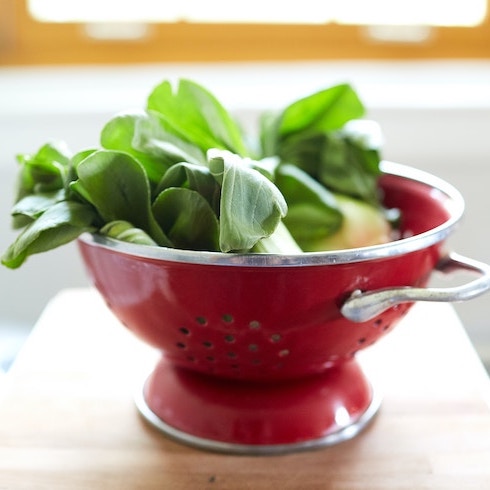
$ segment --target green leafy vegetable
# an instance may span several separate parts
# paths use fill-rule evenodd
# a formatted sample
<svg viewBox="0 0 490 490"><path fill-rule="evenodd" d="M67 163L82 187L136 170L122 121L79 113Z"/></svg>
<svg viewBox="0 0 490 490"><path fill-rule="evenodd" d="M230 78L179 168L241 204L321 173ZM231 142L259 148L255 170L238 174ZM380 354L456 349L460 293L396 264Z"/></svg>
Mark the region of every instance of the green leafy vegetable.
<svg viewBox="0 0 490 490"><path fill-rule="evenodd" d="M95 227L91 226L94 216L94 211L89 207L81 203L64 201L56 203L48 209L22 231L15 241L7 250L2 257L2 263L11 268L18 268L28 256L49 250L65 244L75 239L82 233L86 231L95 231Z"/></svg>
<svg viewBox="0 0 490 490"><path fill-rule="evenodd" d="M280 221L287 214L287 205L285 199L275 185L260 173L244 164L242 159L236 155L225 151L209 150L209 165L211 172L221 186L220 217L220 228L219 239L220 249L225 252L232 251L247 250L253 247L259 240L272 234Z"/></svg>
<svg viewBox="0 0 490 490"><path fill-rule="evenodd" d="M307 250L309 242L327 237L335 233L341 226L343 217L335 197L330 191L296 166L288 164L279 167L277 172L275 182L284 196L288 204L288 214L283 218L284 223L293 235L298 244L302 249Z"/></svg>
<svg viewBox="0 0 490 490"><path fill-rule="evenodd" d="M296 254L305 251L366 245L385 240L391 231L377 189L381 142L379 129L375 123L362 120L365 110L355 91L347 84L334 86L297 100L277 113L264 113L260 119L259 142L250 141L243 136L240 126L213 94L192 80L181 80L174 84L165 80L150 92L145 110L116 115L102 127L99 147L84 149L73 155L63 143L47 143L32 155L24 154L17 157L20 167L15 202L12 208L13 226L22 230L2 257L2 264L12 268L19 267L30 255L51 249L75 239L83 232L97 232L115 239L144 245L227 252L280 253Z"/></svg>
<svg viewBox="0 0 490 490"><path fill-rule="evenodd" d="M177 163L182 161L205 164L205 154L194 145L165 130L160 117L156 114L143 112L136 114L124 114L116 116L106 124L101 133L101 143L104 148L125 152L131 155L142 164L151 183L158 183L162 176L168 168Z"/></svg>
<svg viewBox="0 0 490 490"><path fill-rule="evenodd" d="M207 167L186 162L182 162L174 165L168 169L160 181L156 189L157 195L166 189L174 187L180 188L181 187L195 191L205 198L217 216L219 213L219 207L221 188Z"/></svg>
<svg viewBox="0 0 490 490"><path fill-rule="evenodd" d="M133 226L131 223L123 220L116 220L105 225L100 229L100 233L111 238L119 240L142 245L154 246L158 245L149 235L142 230Z"/></svg>
<svg viewBox="0 0 490 490"><path fill-rule="evenodd" d="M365 112L364 106L351 86L347 84L342 84L318 92L297 101L288 106L281 114L278 132L281 137L296 133L307 131L331 131L341 129L348 121L362 117Z"/></svg>
<svg viewBox="0 0 490 490"><path fill-rule="evenodd" d="M17 200L34 192L47 192L61 188L63 185L71 156L69 151L64 143L57 142L55 143L48 143L44 145L33 155L22 154L17 157L19 162L22 166L19 176L17 188Z"/></svg>
<svg viewBox="0 0 490 490"><path fill-rule="evenodd" d="M82 198L91 203L105 223L117 220L125 220L148 233L160 246L172 246L171 242L165 235L156 221L151 210L151 199L149 181L142 165L128 154L106 150L100 150L90 155L77 166L78 180L72 183L71 189L78 193Z"/></svg>
<svg viewBox="0 0 490 490"><path fill-rule="evenodd" d="M218 249L218 243L219 225L217 216L205 198L196 191L180 187L170 187L159 194L153 205L152 210L158 223L176 248L213 251Z"/></svg>
<svg viewBox="0 0 490 490"><path fill-rule="evenodd" d="M368 138L367 134L362 138L358 131L345 131L346 124L357 120L364 115L365 109L354 90L347 83L332 87L296 101L275 116L268 114L264 116L261 127L261 142L264 153L278 155L282 161L296 165L331 190L356 197L374 204L379 201L376 187L379 174L379 148L369 147L364 143Z"/></svg>
<svg viewBox="0 0 490 490"><path fill-rule="evenodd" d="M183 79L179 81L175 90L170 81L165 81L156 87L149 96L147 108L159 114L163 122L165 129L192 143L205 152L211 148L226 149L244 156L248 154L248 150L243 141L239 126L217 99L208 91L193 81Z"/></svg>
<svg viewBox="0 0 490 490"><path fill-rule="evenodd" d="M58 190L63 188L69 168L70 156L69 151L64 143L57 142L44 144L34 155L21 154L16 157L21 167L18 176L16 192L16 203L24 197L34 194L41 194L46 193L47 197ZM14 229L21 228L30 223L32 216L21 214L18 209L14 209L12 213L14 217L13 224Z"/></svg>
<svg viewBox="0 0 490 490"><path fill-rule="evenodd" d="M64 201L66 197L66 193L64 189L59 189L52 191L28 195L18 201L12 208L12 214L13 218L22 216L32 221L36 219L44 212L59 202Z"/></svg>
<svg viewBox="0 0 490 490"><path fill-rule="evenodd" d="M336 195L336 199L343 216L342 224L340 228L336 233L319 238L314 238L303 244L305 251L314 251L337 250L347 248L356 248L381 244L391 240L392 232L390 224L379 210L368 203L350 197L345 195Z"/></svg>

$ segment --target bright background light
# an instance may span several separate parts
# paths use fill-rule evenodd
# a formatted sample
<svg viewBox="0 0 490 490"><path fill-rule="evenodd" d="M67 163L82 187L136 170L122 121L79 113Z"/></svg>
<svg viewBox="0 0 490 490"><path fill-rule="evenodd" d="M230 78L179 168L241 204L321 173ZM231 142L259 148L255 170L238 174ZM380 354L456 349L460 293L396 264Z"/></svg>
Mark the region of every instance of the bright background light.
<svg viewBox="0 0 490 490"><path fill-rule="evenodd" d="M85 0L81 2L66 2L66 0L28 0L28 6L32 16L38 20L48 22L175 22L179 21L198 22L215 22L298 23L310 23L314 24L334 22L346 24L402 25L476 26L485 19L487 4L486 0L401 0L303 0L299 2L282 2L279 8L277 3L270 0L250 0L240 3L217 0L181 0L177 2L156 2L152 0L139 0L131 3L118 0Z"/></svg>

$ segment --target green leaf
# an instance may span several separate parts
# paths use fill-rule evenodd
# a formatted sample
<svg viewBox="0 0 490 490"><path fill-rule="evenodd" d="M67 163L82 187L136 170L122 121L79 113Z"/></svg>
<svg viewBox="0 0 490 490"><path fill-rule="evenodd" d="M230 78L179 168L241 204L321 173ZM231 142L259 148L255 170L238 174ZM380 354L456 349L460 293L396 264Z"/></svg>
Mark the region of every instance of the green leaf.
<svg viewBox="0 0 490 490"><path fill-rule="evenodd" d="M24 154L18 155L17 159L21 167L17 183L16 196L16 202L27 195L38 192L50 192L64 187L71 154L66 145L62 142L54 142L43 145L34 155Z"/></svg>
<svg viewBox="0 0 490 490"><path fill-rule="evenodd" d="M176 248L197 250L218 251L219 224L218 220L213 210L205 198L195 191L189 189L172 187L165 190L159 194L152 207L155 218L165 233Z"/></svg>
<svg viewBox="0 0 490 490"><path fill-rule="evenodd" d="M343 217L334 195L314 179L297 167L292 165L283 165L277 170L275 182L288 203L288 212L283 221L293 237L301 248L305 249L310 240L323 238L336 232L341 226Z"/></svg>
<svg viewBox="0 0 490 490"><path fill-rule="evenodd" d="M259 240L272 234L287 212L287 206L284 198L277 187L266 177L243 162L243 158L226 151L210 150L208 154L210 171L221 186L220 215L220 233L219 242L221 251L225 252L251 249Z"/></svg>
<svg viewBox="0 0 490 490"><path fill-rule="evenodd" d="M365 113L365 109L357 94L349 84L341 84L320 91L296 101L287 107L282 113L280 117L279 136L284 137L289 134L307 131L330 131L339 129L350 120L362 117Z"/></svg>
<svg viewBox="0 0 490 490"><path fill-rule="evenodd" d="M283 161L291 163L299 167L312 177L332 191L345 194L362 199L372 204L378 203L379 199L377 187L377 181L381 173L379 166L380 156L377 150L361 148L358 141L352 141L342 131L327 133L323 132L298 134L290 136L282 145L280 154Z"/></svg>
<svg viewBox="0 0 490 490"><path fill-rule="evenodd" d="M368 139L362 128L363 124L354 124L348 131L347 126L354 122L358 122L365 110L355 91L347 84L341 84L318 92L298 100L287 107L278 115L265 114L261 121L261 144L264 154L277 154L283 162L292 163L332 190L359 197L373 203L379 199L376 193L379 159L376 149L369 148L364 144Z"/></svg>
<svg viewBox="0 0 490 490"><path fill-rule="evenodd" d="M157 244L149 235L139 228L135 228L132 224L126 221L119 220L108 223L99 230L99 233L118 240L136 244L152 246L157 246Z"/></svg>
<svg viewBox="0 0 490 490"><path fill-rule="evenodd" d="M323 156L327 150L328 136L326 132L314 132L312 133L306 132L291 135L283 141L277 150L282 162L296 165L315 179L318 180Z"/></svg>
<svg viewBox="0 0 490 490"><path fill-rule="evenodd" d="M72 189L93 205L105 223L118 220L127 221L148 233L158 244L167 246L171 245L169 241L156 222L151 211L150 185L146 174L141 164L128 154L109 150L100 150L88 156L78 166L79 179L72 184Z"/></svg>
<svg viewBox="0 0 490 490"><path fill-rule="evenodd" d="M157 195L167 188L176 187L183 187L197 192L205 198L216 214L219 214L220 187L207 167L186 162L182 162L174 165L168 169L157 187L156 191Z"/></svg>
<svg viewBox="0 0 490 490"><path fill-rule="evenodd" d="M80 203L63 201L55 204L48 209L20 233L14 242L3 255L1 260L4 265L10 268L17 268L31 255L47 251L74 240L82 233L88 231L94 231L92 224L96 214L91 207Z"/></svg>
<svg viewBox="0 0 490 490"><path fill-rule="evenodd" d="M259 116L259 136L260 148L262 157L269 157L278 155L278 146L280 137L279 134L279 127L281 123L281 115L279 115L270 111L266 111Z"/></svg>
<svg viewBox="0 0 490 490"><path fill-rule="evenodd" d="M69 167L72 173L72 177L74 177L70 181L76 180L77 174L77 170L78 166L82 161L93 153L99 150L96 148L90 148L88 149L82 150L73 155L70 160Z"/></svg>
<svg viewBox="0 0 490 490"><path fill-rule="evenodd" d="M206 161L205 155L195 143L186 141L172 133L164 130L164 122L159 114L149 111L146 118L140 118L136 120L132 144L135 149L145 154L167 162L169 166L182 161L204 165Z"/></svg>
<svg viewBox="0 0 490 490"><path fill-rule="evenodd" d="M33 220L37 218L48 209L57 203L65 200L66 194L64 189L50 192L27 195L15 204L12 209L12 214L14 217L23 216Z"/></svg>
<svg viewBox="0 0 490 490"><path fill-rule="evenodd" d="M156 87L149 96L147 108L158 113L163 120L165 129L198 146L205 152L211 148L227 149L244 156L248 154L240 129L235 121L217 99L207 90L198 84L189 80L183 79L178 81L175 91L169 81L165 81Z"/></svg>
<svg viewBox="0 0 490 490"><path fill-rule="evenodd" d="M135 145L135 141L139 141L143 138L137 134L141 131L137 128L148 121L148 115L144 113L136 114L124 114L118 115L108 121L102 130L100 138L102 147L106 149L119 151L128 153L141 163L146 171L151 182L158 182L165 171L173 162L167 158L167 156L161 152L156 155L152 152L147 151L139 146Z"/></svg>
<svg viewBox="0 0 490 490"><path fill-rule="evenodd" d="M361 199L373 205L379 205L377 182L381 172L379 168L380 156L376 150L367 150L339 134L331 133L327 138L324 150L319 157L320 164L318 174L319 181L337 192Z"/></svg>
<svg viewBox="0 0 490 490"><path fill-rule="evenodd" d="M274 180L274 176L276 171L279 167L281 163L280 159L276 156L269 157L263 158L259 160L253 160L248 158L243 159L243 163L248 165L251 168L258 171L268 179L272 181Z"/></svg>

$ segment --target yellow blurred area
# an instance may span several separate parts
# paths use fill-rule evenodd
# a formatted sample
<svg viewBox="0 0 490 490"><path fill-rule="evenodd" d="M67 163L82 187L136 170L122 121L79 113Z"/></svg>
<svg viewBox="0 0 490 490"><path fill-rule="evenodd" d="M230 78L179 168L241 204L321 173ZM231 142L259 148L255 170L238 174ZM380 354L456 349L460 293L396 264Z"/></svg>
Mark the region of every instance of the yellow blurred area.
<svg viewBox="0 0 490 490"><path fill-rule="evenodd" d="M437 9L429 9L430 2L385 0L329 2L302 1L300 11L288 11L285 4L277 10L277 3L260 2L262 8L257 7L257 0L247 2L248 8L241 11L237 8L222 10L223 2L206 2L207 10L202 9L203 2L188 1L177 4L187 6L187 10L170 9L161 9L162 2L137 2L139 16L123 9L124 3L115 8L109 0L94 2L72 2L49 0L0 0L0 65L105 64L120 64L178 62L340 60L486 59L490 57L490 21L487 15L487 0L474 0L466 2L445 1ZM315 5L324 7L319 12L313 11ZM101 8L107 3L108 9Z"/></svg>

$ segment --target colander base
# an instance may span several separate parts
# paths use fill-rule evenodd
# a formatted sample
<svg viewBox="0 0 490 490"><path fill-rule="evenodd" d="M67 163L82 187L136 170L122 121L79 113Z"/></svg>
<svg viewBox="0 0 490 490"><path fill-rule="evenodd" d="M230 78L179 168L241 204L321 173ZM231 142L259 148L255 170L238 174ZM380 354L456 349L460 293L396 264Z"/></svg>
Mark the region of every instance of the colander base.
<svg viewBox="0 0 490 490"><path fill-rule="evenodd" d="M257 382L223 379L174 367L163 358L147 379L135 399L138 410L146 421L171 438L191 446L207 450L236 454L277 454L318 448L337 444L354 437L366 427L376 414L380 405L380 397L366 378L357 361L352 360L330 369L321 374L299 379L276 382Z"/></svg>

